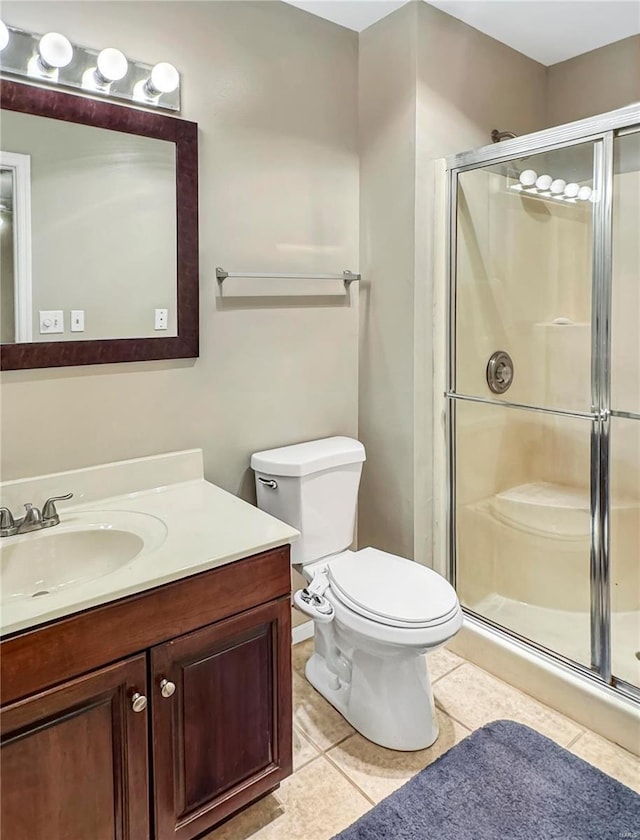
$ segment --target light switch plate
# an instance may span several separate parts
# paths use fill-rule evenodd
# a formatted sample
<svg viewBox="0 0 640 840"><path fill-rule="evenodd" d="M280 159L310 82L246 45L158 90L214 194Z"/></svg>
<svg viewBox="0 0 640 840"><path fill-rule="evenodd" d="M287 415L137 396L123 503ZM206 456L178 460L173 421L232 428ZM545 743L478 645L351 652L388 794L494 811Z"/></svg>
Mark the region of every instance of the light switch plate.
<svg viewBox="0 0 640 840"><path fill-rule="evenodd" d="M71 332L83 332L85 328L84 322L85 314L85 310L71 310L70 316L71 314L70 328Z"/></svg>
<svg viewBox="0 0 640 840"><path fill-rule="evenodd" d="M157 308L155 311L155 330L168 330L168 309Z"/></svg>
<svg viewBox="0 0 640 840"><path fill-rule="evenodd" d="M64 333L64 327L63 310L39 310L39 330L41 334Z"/></svg>

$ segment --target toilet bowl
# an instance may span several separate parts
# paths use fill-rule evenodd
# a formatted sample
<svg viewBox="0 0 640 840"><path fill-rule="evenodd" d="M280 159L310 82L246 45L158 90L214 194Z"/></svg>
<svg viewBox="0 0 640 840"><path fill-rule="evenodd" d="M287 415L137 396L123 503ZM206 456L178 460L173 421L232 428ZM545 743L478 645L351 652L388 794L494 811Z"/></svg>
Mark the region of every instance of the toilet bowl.
<svg viewBox="0 0 640 840"><path fill-rule="evenodd" d="M341 437L299 444L254 454L250 463L255 472L259 507L301 530L301 540L292 546L292 564L307 579L308 587L296 596L296 603L314 619L314 652L304 667L307 679L364 737L386 748L411 751L429 747L439 736L425 653L445 643L461 628L463 616L454 588L438 573L412 561L371 547L355 551L347 550L353 538L358 485L365 454L361 442Z"/></svg>

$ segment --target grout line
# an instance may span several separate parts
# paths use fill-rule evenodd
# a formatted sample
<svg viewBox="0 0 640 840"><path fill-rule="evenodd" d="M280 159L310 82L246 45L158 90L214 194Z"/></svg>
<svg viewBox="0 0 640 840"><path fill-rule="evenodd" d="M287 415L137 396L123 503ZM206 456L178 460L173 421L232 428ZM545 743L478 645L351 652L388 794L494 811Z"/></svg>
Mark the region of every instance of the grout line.
<svg viewBox="0 0 640 840"><path fill-rule="evenodd" d="M327 748L326 752L343 743L347 740L354 735L358 734L357 730L352 729L352 731L338 741L337 740L334 744Z"/></svg>
<svg viewBox="0 0 640 840"><path fill-rule="evenodd" d="M482 724L478 727L474 727L469 724L464 722L452 714L447 710L440 704L436 701L436 707L441 711L449 718L457 723L461 726L471 734L476 731L480 728L486 724ZM492 721L488 721L488 723Z"/></svg>
<svg viewBox="0 0 640 840"><path fill-rule="evenodd" d="M356 734L356 729L351 731L336 741L330 744L325 748L320 747L313 739L311 735L294 723L294 725L304 736L319 753L321 755L325 755L328 751L341 744L346 740Z"/></svg>
<svg viewBox="0 0 640 840"><path fill-rule="evenodd" d="M306 734L298 725L294 723L293 728L295 732L302 741L307 743L314 751L314 755L296 768L295 772L308 764L316 758L324 754L310 739Z"/></svg>
<svg viewBox="0 0 640 840"><path fill-rule="evenodd" d="M438 682L445 677L449 676L451 674L457 669L466 664L467 664L465 659L459 663L455 665L448 671L442 674L433 680L431 682L432 686Z"/></svg>
<svg viewBox="0 0 640 840"><path fill-rule="evenodd" d="M330 764L335 769L370 803L373 808L377 803L363 790L358 785L326 752L324 756Z"/></svg>
<svg viewBox="0 0 640 840"><path fill-rule="evenodd" d="M565 745L565 749L568 749L574 745L586 732L586 730L581 730L578 735L575 736L569 743Z"/></svg>

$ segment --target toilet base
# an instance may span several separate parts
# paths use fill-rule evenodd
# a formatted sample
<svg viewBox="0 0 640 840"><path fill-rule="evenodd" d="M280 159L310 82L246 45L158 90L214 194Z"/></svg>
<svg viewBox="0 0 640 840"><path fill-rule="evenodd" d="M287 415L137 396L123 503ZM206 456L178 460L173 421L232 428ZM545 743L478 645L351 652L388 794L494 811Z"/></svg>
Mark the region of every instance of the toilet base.
<svg viewBox="0 0 640 840"><path fill-rule="evenodd" d="M379 656L360 650L353 650L348 657L338 654L343 664L350 663L350 680L338 676L328 667L326 658L317 650L323 646L324 640L316 635L316 651L306 663L305 674L311 685L337 709L353 727L369 740L383 747L400 751L415 751L431 746L438 737L439 731L435 716L435 709L425 656L412 652L387 657Z"/></svg>

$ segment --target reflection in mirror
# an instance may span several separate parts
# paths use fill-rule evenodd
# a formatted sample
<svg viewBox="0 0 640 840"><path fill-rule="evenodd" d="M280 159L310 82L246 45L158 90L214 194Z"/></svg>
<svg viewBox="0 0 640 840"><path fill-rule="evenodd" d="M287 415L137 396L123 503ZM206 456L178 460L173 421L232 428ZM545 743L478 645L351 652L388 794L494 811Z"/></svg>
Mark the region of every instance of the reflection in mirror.
<svg viewBox="0 0 640 840"><path fill-rule="evenodd" d="M0 339L2 343L16 341L16 327L14 313L15 305L14 282L14 236L13 213L13 173L10 168L2 166L0 170L0 304Z"/></svg>
<svg viewBox="0 0 640 840"><path fill-rule="evenodd" d="M32 336L31 299L31 233L30 210L30 159L28 155L0 152L0 343L29 342Z"/></svg>
<svg viewBox="0 0 640 840"><path fill-rule="evenodd" d="M31 214L9 215L2 234L2 343L157 337L168 337L177 335L176 256L176 175L175 144L169 141L5 110L2 115L2 204L13 204L19 159L30 161L31 179L20 181L26 194L15 203L31 203ZM29 221L31 226L32 292L28 294L29 276L15 271L19 251L16 241L28 239ZM5 164L11 157L13 168Z"/></svg>

